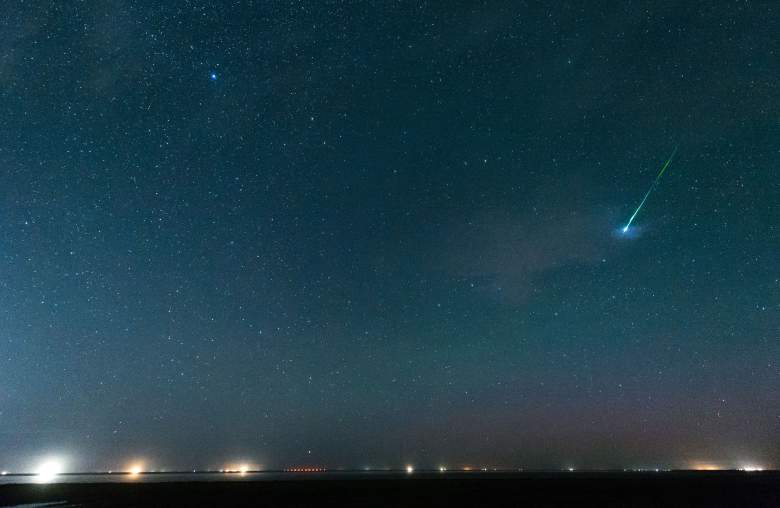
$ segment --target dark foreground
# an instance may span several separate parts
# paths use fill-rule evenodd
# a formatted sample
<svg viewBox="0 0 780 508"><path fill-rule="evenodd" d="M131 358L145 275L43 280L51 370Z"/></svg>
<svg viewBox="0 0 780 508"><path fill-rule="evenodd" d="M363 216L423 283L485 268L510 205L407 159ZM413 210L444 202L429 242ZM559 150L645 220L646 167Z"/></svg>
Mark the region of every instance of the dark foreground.
<svg viewBox="0 0 780 508"><path fill-rule="evenodd" d="M0 506L39 503L62 503L53 506L284 506L318 507L323 506L357 507L376 506L480 506L522 506L545 507L553 506L654 507L780 507L780 472L750 473L727 472L711 473L667 473L650 474L628 473L494 474L437 476L433 475L395 476L347 479L322 477L314 479L264 481L211 481L174 482L33 484L0 486Z"/></svg>

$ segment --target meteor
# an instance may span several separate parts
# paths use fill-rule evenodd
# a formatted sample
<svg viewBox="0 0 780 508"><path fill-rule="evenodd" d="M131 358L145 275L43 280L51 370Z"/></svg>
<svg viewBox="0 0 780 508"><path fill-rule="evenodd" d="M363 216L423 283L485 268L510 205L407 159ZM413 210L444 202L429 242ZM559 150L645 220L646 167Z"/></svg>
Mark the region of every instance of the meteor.
<svg viewBox="0 0 780 508"><path fill-rule="evenodd" d="M626 224L622 229L622 233L627 233L630 226L632 222L637 215L648 198L654 189L655 189L664 173L669 166L677 151L677 146L666 161L659 172L654 181L633 213L630 218Z"/></svg>

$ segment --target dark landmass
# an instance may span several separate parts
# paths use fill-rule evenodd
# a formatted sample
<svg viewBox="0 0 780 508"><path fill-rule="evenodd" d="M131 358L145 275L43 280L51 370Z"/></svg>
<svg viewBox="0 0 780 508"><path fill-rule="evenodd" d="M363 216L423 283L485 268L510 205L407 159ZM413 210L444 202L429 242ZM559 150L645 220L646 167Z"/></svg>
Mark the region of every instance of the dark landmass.
<svg viewBox="0 0 780 508"><path fill-rule="evenodd" d="M739 472L663 472L659 473L586 473L455 474L451 475L417 474L405 477L400 475L343 477L323 475L312 477L301 476L301 480L160 482L30 484L5 485L0 487L0 506L36 503L65 503L56 506L261 506L270 507L309 506L376 507L391 506L529 506L540 507L563 506L639 507L780 507L780 472L743 473Z"/></svg>

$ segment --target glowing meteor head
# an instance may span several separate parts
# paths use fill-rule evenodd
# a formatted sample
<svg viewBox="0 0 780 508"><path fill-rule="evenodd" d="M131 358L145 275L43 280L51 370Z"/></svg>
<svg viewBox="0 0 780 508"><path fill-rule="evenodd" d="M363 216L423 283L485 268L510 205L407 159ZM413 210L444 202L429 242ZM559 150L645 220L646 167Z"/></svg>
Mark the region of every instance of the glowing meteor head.
<svg viewBox="0 0 780 508"><path fill-rule="evenodd" d="M621 241L626 241L626 240L639 238L642 234L644 230L643 226L628 225L624 226L619 226L611 231L611 235L615 238Z"/></svg>

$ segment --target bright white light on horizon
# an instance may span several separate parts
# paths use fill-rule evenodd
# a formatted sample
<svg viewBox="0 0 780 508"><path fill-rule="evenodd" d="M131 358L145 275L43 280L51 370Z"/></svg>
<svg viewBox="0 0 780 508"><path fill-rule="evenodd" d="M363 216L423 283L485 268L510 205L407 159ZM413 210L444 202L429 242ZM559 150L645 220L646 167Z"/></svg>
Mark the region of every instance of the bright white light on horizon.
<svg viewBox="0 0 780 508"><path fill-rule="evenodd" d="M130 467L129 471L130 475L135 476L136 476L140 475L143 471L143 465L141 464L134 464Z"/></svg>
<svg viewBox="0 0 780 508"><path fill-rule="evenodd" d="M8 471L2 470L4 471L0 472L0 475L5 476L8 474Z"/></svg>
<svg viewBox="0 0 780 508"><path fill-rule="evenodd" d="M55 459L46 459L38 468L36 472L36 480L40 483L48 483L54 480L57 476L63 472L63 465L61 460Z"/></svg>
<svg viewBox="0 0 780 508"><path fill-rule="evenodd" d="M256 470L262 466L256 464L242 463L232 463L234 464L229 464L224 468L219 471L227 474L233 474L238 473L244 475L248 473L253 470Z"/></svg>
<svg viewBox="0 0 780 508"><path fill-rule="evenodd" d="M410 474L414 472L414 468L410 465L406 466L406 471L409 475Z"/></svg>
<svg viewBox="0 0 780 508"><path fill-rule="evenodd" d="M439 469L440 472L445 472L446 470L446 468L442 466L440 466Z"/></svg>

